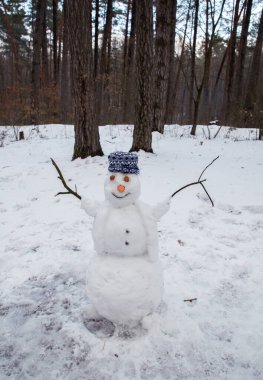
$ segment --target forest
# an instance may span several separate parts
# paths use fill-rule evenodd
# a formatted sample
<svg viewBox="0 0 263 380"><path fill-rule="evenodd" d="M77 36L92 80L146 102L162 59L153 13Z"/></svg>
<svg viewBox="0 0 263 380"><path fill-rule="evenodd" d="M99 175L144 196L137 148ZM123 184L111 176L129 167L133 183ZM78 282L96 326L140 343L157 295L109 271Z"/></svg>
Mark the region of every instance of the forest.
<svg viewBox="0 0 263 380"><path fill-rule="evenodd" d="M132 150L151 151L151 131L163 132L164 124L192 125L191 134L195 136L196 124L218 123L222 125L259 128L259 139L263 139L263 81L262 68L263 14L262 3L257 0L190 0L186 1L174 0L124 0L120 1L108 0L62 0L0 0L0 125L21 125L51 123L74 124L78 148L74 153L75 157L101 154L97 126L108 124L134 124L134 138ZM89 147L81 145L86 135L89 139Z"/></svg>

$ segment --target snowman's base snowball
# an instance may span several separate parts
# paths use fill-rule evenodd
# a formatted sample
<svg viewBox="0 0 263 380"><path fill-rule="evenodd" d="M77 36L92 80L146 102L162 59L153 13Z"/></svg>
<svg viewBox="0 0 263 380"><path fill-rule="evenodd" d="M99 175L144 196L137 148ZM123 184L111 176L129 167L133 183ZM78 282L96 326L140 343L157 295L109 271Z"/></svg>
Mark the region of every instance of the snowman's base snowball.
<svg viewBox="0 0 263 380"><path fill-rule="evenodd" d="M145 317L155 311L161 301L162 296L163 284L162 270L160 262L150 262L146 256L136 257L125 257L105 256L95 255L90 262L87 275L87 288L89 300L101 316L113 322L121 324L135 325Z"/></svg>

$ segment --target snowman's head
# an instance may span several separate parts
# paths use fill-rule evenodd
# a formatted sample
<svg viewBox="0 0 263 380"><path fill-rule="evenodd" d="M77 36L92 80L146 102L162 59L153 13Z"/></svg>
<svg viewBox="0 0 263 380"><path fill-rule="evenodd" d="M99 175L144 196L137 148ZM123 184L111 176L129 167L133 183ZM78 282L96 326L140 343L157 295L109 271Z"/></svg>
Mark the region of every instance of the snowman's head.
<svg viewBox="0 0 263 380"><path fill-rule="evenodd" d="M104 191L105 189L105 198L115 207L124 207L129 205L135 202L139 198L140 194L140 183L138 175L139 171L137 164L138 162L138 156L133 153L116 152L109 155L109 172L105 182Z"/></svg>

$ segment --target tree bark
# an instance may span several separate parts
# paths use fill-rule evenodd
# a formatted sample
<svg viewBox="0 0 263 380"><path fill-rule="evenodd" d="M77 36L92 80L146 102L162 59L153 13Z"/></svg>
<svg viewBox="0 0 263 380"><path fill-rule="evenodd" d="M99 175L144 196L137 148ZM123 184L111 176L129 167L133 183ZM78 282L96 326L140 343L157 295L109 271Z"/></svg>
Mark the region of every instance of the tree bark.
<svg viewBox="0 0 263 380"><path fill-rule="evenodd" d="M235 71L236 53L235 54L236 48L237 32L239 17L239 10L240 0L236 0L235 6L233 26L230 38L230 43L228 51L228 59L227 63L226 74L224 96L224 116L225 122L229 122L229 115L232 104L233 96L233 80Z"/></svg>
<svg viewBox="0 0 263 380"><path fill-rule="evenodd" d="M62 55L61 74L60 97L60 122L64 124L69 122L72 109L71 98L70 74L70 67L69 44L68 35L69 33L67 21L68 19L68 5L67 7L68 0L64 0L63 7L62 15L64 24L63 27L63 50Z"/></svg>
<svg viewBox="0 0 263 380"><path fill-rule="evenodd" d="M181 52L178 64L176 70L174 66L174 40L173 43L173 51L170 55L169 72L168 89L166 107L166 115L165 119L168 124L175 122L175 117L177 110L177 104L179 96L179 92L180 88L179 86L180 76L183 68L183 64L185 60L185 47L186 35L188 26L191 4L191 0L189 0L183 37L181 45ZM184 104L185 92L186 92L184 87L183 94L181 104ZM183 116L184 110L180 104L180 109L179 113ZM172 71L175 70L175 72Z"/></svg>
<svg viewBox="0 0 263 380"><path fill-rule="evenodd" d="M242 99L241 99L243 91L244 70L246 54L247 46L247 40L250 21L251 16L251 12L253 0L247 0L246 3L246 8L244 12L244 15L242 23L242 28L240 38L238 53L237 65L236 74L236 102L239 104Z"/></svg>
<svg viewBox="0 0 263 380"><path fill-rule="evenodd" d="M92 0L68 0L68 6L67 19L69 30L69 44L71 56L71 75L74 104L74 108L75 120L74 124L75 132L75 143L73 156L73 160L77 158L85 158L89 156L104 155L100 145L98 128L95 124L94 85L94 73L92 49L92 22L91 18L92 6Z"/></svg>
<svg viewBox="0 0 263 380"><path fill-rule="evenodd" d="M136 24L136 0L132 0L131 21L130 34L128 42L127 53L127 64L125 76L124 91L123 119L126 122L131 122L134 118L134 68L135 46Z"/></svg>
<svg viewBox="0 0 263 380"><path fill-rule="evenodd" d="M194 109L193 122L191 131L191 135L195 135L198 119L201 98L204 90L205 90L205 97L204 95L205 106L209 109L210 102L209 95L209 82L212 52L213 47L216 28L222 16L223 11L225 3L225 0L222 1L221 6L221 11L216 21L214 18L215 10L211 4L210 0L206 0L206 24L205 43L204 64L203 73L199 85L196 79L196 95L194 98ZM211 33L209 33L209 28L210 22L212 25ZM211 20L209 20L209 15L211 15ZM208 114L206 116L208 119ZM208 120L205 121L208 122Z"/></svg>
<svg viewBox="0 0 263 380"><path fill-rule="evenodd" d="M109 72L109 69L110 63L108 60L109 41L111 40L112 19L113 13L113 0L108 0L107 2L107 6L106 21L104 27L102 45L101 49L100 66L100 74L103 75Z"/></svg>
<svg viewBox="0 0 263 380"><path fill-rule="evenodd" d="M41 54L41 50L42 36L44 28L44 22L47 3L47 0L37 0L36 7L36 19L34 24L33 33L33 57L32 61L31 84L31 123L35 125L38 123L39 107L39 102L40 80L40 70Z"/></svg>
<svg viewBox="0 0 263 380"><path fill-rule="evenodd" d="M48 54L48 50L47 33L46 10L45 10L43 22L42 42L42 74L41 72L42 87L48 86L49 82L49 65Z"/></svg>
<svg viewBox="0 0 263 380"><path fill-rule="evenodd" d="M171 0L170 17L171 24L170 27L169 50L168 56L169 54L168 73L168 85L166 97L165 122L173 122L175 102L174 102L176 94L176 90L178 83L177 77L174 79L175 73L174 75L175 65L175 34L176 22L177 4L177 0Z"/></svg>
<svg viewBox="0 0 263 380"><path fill-rule="evenodd" d="M95 28L94 47L94 75L96 79L98 72L99 48L99 0L96 0L95 7Z"/></svg>
<svg viewBox="0 0 263 380"><path fill-rule="evenodd" d="M128 43L128 33L129 23L129 19L131 4L131 0L128 0L127 6L126 17L124 34L124 38L123 53L123 76L125 80L125 78L127 67L127 61Z"/></svg>
<svg viewBox="0 0 263 380"><path fill-rule="evenodd" d="M245 109L250 112L253 112L257 101L258 85L260 74L261 60L263 40L263 10L262 8L259 24L257 37L256 44L254 48L248 83L244 105Z"/></svg>
<svg viewBox="0 0 263 380"><path fill-rule="evenodd" d="M195 78L196 72L195 74L196 68L195 70L196 62L196 49L197 35L198 21L199 15L198 17L199 9L199 0L195 0L195 7L194 26L194 30L192 47L191 54L191 62L190 83L189 104L189 114L192 121L195 121L192 119L195 119L196 115L195 114L193 118L192 111L195 97L195 87L194 89L195 82ZM191 135L195 135L196 131L196 126L194 122L191 131Z"/></svg>
<svg viewBox="0 0 263 380"><path fill-rule="evenodd" d="M154 94L153 117L153 131L157 131L163 134L164 128L164 123L166 102L167 98L168 86L170 55L174 53L174 45L172 48L171 44L174 44L174 27L174 23L172 23L172 18L174 15L174 7L175 1L171 0L157 0L156 32L155 43L155 55L154 60L155 64L154 71Z"/></svg>
<svg viewBox="0 0 263 380"><path fill-rule="evenodd" d="M147 152L152 152L152 133L153 111L152 85L153 63L153 27L152 4L152 0L144 1L139 1L136 5L137 9L136 21L136 59L135 63L136 67L136 94L135 115L135 119L133 137L133 142L131 151L138 151L141 149Z"/></svg>
<svg viewBox="0 0 263 380"><path fill-rule="evenodd" d="M54 84L56 84L58 80L58 65L57 46L57 16L58 4L58 0L54 0L52 1L53 11L53 80Z"/></svg>
<svg viewBox="0 0 263 380"><path fill-rule="evenodd" d="M100 58L99 77L97 81L97 106L96 108L97 110L98 121L100 124L105 116L104 110L109 108L109 104L105 100L107 97L107 91L110 69L111 45L112 22L113 12L113 0L108 0L107 3L106 21L104 27Z"/></svg>

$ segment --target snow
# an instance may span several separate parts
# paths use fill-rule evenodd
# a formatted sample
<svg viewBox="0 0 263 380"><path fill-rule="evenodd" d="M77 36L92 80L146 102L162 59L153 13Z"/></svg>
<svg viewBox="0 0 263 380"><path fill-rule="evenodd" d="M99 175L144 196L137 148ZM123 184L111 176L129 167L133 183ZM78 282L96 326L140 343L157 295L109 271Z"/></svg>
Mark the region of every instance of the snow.
<svg viewBox="0 0 263 380"><path fill-rule="evenodd" d="M88 262L94 251L91 233L92 219L81 210L79 199L69 195L53 197L63 189L49 158L54 158L72 187L77 184L78 193L90 195L96 202L104 199L104 180L107 173L107 157L99 157L71 161L74 141L72 126L48 125L39 127L39 131L29 126L24 128L26 141L13 142L12 130L1 126L0 131L6 132L4 140L0 145L0 223L0 379L17 379L121 380L130 379L221 379L263 379L263 295L262 280L263 206L262 202L263 172L262 141L256 141L256 130L246 130L223 127L213 140L219 126L211 126L211 140L206 139L207 127L199 126L196 139L189 136L190 127L166 126L164 137L154 132L153 139L154 155L139 152L141 200L154 205L185 184L196 181L202 171L217 155L221 156L205 173L205 185L215 204L214 209L200 186L192 186L173 197L169 211L158 224L160 256L164 271L164 289L163 302L147 328L128 329L118 325L109 336L91 333L86 327L82 312L88 302L86 291L86 275ZM108 126L99 128L104 154L119 150L129 150L132 139L132 126ZM194 298L198 300L190 302L183 301Z"/></svg>

